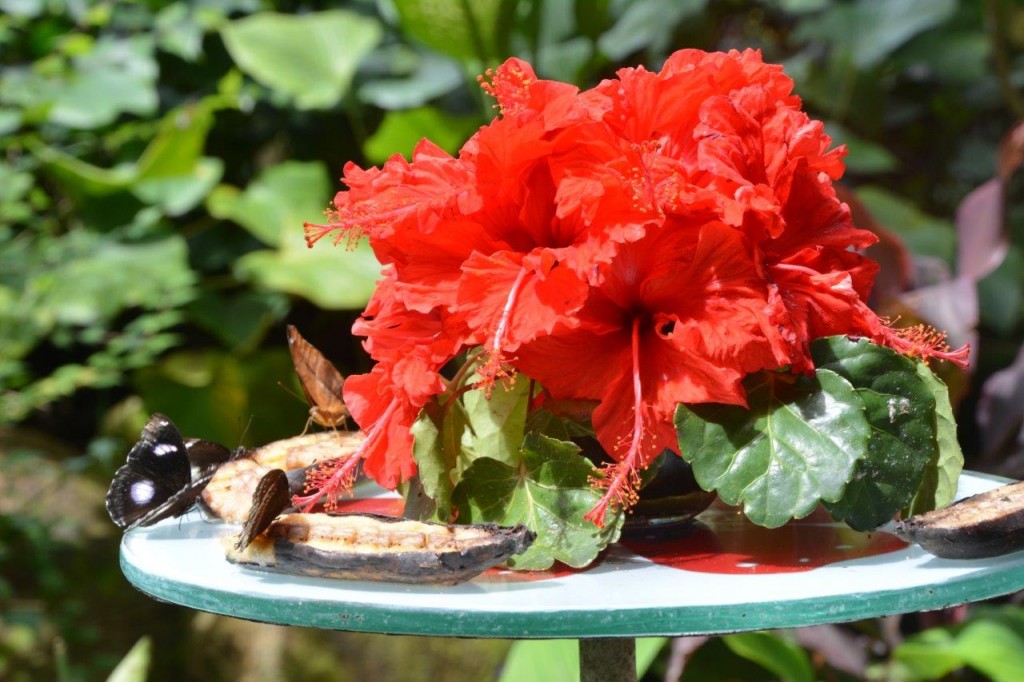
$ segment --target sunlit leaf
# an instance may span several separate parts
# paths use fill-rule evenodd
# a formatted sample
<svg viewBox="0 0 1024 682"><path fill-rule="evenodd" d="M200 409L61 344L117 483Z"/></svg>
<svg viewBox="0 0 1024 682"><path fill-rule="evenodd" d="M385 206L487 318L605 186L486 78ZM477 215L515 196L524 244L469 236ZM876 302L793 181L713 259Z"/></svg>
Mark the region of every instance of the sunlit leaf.
<svg viewBox="0 0 1024 682"><path fill-rule="evenodd" d="M379 42L382 33L380 25L375 19L344 10L331 10L300 15L292 15L264 12L230 22L220 29L225 45L237 65L249 75L266 86L290 95L299 109L317 109L333 107L346 95L359 62Z"/></svg>
<svg viewBox="0 0 1024 682"><path fill-rule="evenodd" d="M151 661L151 642L148 635L139 639L132 648L118 664L108 677L106 682L143 682L147 679Z"/></svg>
<svg viewBox="0 0 1024 682"><path fill-rule="evenodd" d="M808 655L799 645L781 636L768 633L751 632L724 636L724 643L736 654L753 661L773 674L773 678L785 682L814 682L815 678L814 670Z"/></svg>
<svg viewBox="0 0 1024 682"><path fill-rule="evenodd" d="M96 240L91 251L69 259L58 270L38 272L28 286L28 295L45 297L47 311L61 324L89 325L112 317L124 309L135 306L156 307L172 301L183 303L189 299L195 278L188 266L187 246L181 237L171 236L160 240L134 244L121 243L111 240Z"/></svg>
<svg viewBox="0 0 1024 682"><path fill-rule="evenodd" d="M477 117L458 117L447 114L441 110L433 107L422 107L417 109L387 113L378 130L364 143L364 152L368 161L374 164L380 164L395 154L400 154L407 158L411 158L412 152L421 139L426 138L448 152L454 154L469 137L482 123Z"/></svg>
<svg viewBox="0 0 1024 682"><path fill-rule="evenodd" d="M798 379L767 373L752 376L746 383L749 408L721 405L679 405L675 417L681 454L691 465L697 481L703 490L715 490L726 504L743 505L745 515L753 522L768 527L779 527L791 519L805 517L822 501L840 500L857 462L865 453L870 432L862 403L847 380L828 370L817 370L815 377Z"/></svg>
<svg viewBox="0 0 1024 682"><path fill-rule="evenodd" d="M916 514L944 507L953 501L957 492L958 480L964 464L964 458L957 436L957 426L947 387L928 367L926 363L917 363L917 373L931 391L935 400L936 434L937 450L926 466L921 486L915 495L908 510L909 514Z"/></svg>
<svg viewBox="0 0 1024 682"><path fill-rule="evenodd" d="M454 401L443 413L438 406L428 405L413 425L414 446L413 451L418 467L418 474L424 494L434 501L431 518L447 523L452 517L452 494L455 487L459 461L463 454L463 442L472 437L465 411L460 401Z"/></svg>
<svg viewBox="0 0 1024 682"><path fill-rule="evenodd" d="M498 682L533 682L537 680L574 680L580 678L579 661L579 640L518 640L512 647L503 665ZM642 678L656 656L669 640L665 638L654 638L648 637L635 639L637 680Z"/></svg>
<svg viewBox="0 0 1024 682"><path fill-rule="evenodd" d="M511 465L518 462L514 459L508 459L509 455L516 453L523 441L526 421L530 382L521 376L512 386L499 384L492 389L489 399L484 390L468 391L463 397L467 420L473 434L472 447L476 455L493 458Z"/></svg>
<svg viewBox="0 0 1024 682"><path fill-rule="evenodd" d="M156 111L158 101L156 87L158 68L153 55L153 39L146 34L128 38L103 37L96 41L92 50L74 59L74 69L70 71L67 81L53 91L47 115L50 122L71 128L90 129L112 122L122 113L149 115Z"/></svg>
<svg viewBox="0 0 1024 682"><path fill-rule="evenodd" d="M707 5L707 0L680 0L670 3L666 3L659 0L638 0L624 5L625 9L614 25L599 38L598 45L601 53L612 60L621 60L631 54L645 49L655 54L665 53L671 44L673 34L680 23L703 12Z"/></svg>
<svg viewBox="0 0 1024 682"><path fill-rule="evenodd" d="M239 277L261 288L298 295L325 309L354 310L363 308L371 296L376 281L380 275L380 264L367 244L361 243L351 250L324 244L312 249L306 249L301 234L297 234L298 246L275 251L262 250L249 253L237 260L235 270Z"/></svg>
<svg viewBox="0 0 1024 682"><path fill-rule="evenodd" d="M595 490L588 480L597 472L592 464L579 454L575 445L530 433L522 444L520 465L512 466L484 456L476 460L465 472L453 495L454 506L459 510L459 521L467 523L490 522L507 525L522 523L538 532L538 537L529 549L508 562L513 568L535 570L548 569L555 560L574 567L586 566L593 561L599 551L618 538L623 520L623 514L609 515L604 528L600 529L582 517L600 500L601 491Z"/></svg>
<svg viewBox="0 0 1024 682"><path fill-rule="evenodd" d="M869 530L886 522L911 501L921 482L925 467L930 460L937 457L935 402L932 389L918 373L918 363L885 347L873 344L864 339L854 340L844 336L817 339L811 347L817 371L830 370L841 376L851 384L862 401L871 432L865 456L856 462L854 474L840 500L827 500L826 505L834 519L844 520L856 530Z"/></svg>
<svg viewBox="0 0 1024 682"><path fill-rule="evenodd" d="M228 186L218 187L208 198L207 207L213 216L239 224L267 245L276 246L288 243L305 248L302 226L305 221L322 221L330 188L326 169L322 163L296 162L285 162L269 168L243 190Z"/></svg>
<svg viewBox="0 0 1024 682"><path fill-rule="evenodd" d="M395 4L402 30L416 41L440 53L464 62L471 61L482 63L499 56L496 43L502 6L501 0L477 0L473 2L450 2L446 0L404 0Z"/></svg>
<svg viewBox="0 0 1024 682"><path fill-rule="evenodd" d="M417 51L407 46L393 46L376 50L366 61L384 62L388 75L375 77L358 86L357 95L359 100L387 110L404 110L422 106L465 85L465 77L457 61L426 50Z"/></svg>

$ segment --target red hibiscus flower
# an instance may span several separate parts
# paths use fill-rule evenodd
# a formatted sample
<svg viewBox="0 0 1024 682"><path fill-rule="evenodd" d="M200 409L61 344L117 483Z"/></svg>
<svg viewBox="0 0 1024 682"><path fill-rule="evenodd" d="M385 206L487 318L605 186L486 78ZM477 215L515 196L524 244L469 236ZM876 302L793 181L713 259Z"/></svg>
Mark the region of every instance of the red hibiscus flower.
<svg viewBox="0 0 1024 682"><path fill-rule="evenodd" d="M678 403L746 403L740 383L747 372L778 365L773 348L780 344L768 319L768 286L758 273L749 244L743 234L719 222L683 229L677 226L649 233L644 239L622 246L613 263L605 268L603 283L592 290L574 328L562 329L521 347L515 364L524 373L540 382L555 400L598 400L592 419L597 439L616 462L601 481L608 493L587 517L600 524L608 504L630 507L638 481L636 474L664 449L678 450L672 418Z"/></svg>
<svg viewBox="0 0 1024 682"><path fill-rule="evenodd" d="M615 462L599 479L605 495L585 517L601 526L609 506L627 510L635 498L639 474L662 450L678 448L672 420L676 405L712 402L744 405L743 377L760 370L811 371L810 342L827 335L863 336L908 354L965 362L967 350L949 351L931 330L894 331L865 305L877 267L855 251L874 242L873 234L856 228L832 185L843 173L843 153L801 109L790 79L754 51L719 53L685 50L672 55L659 72L626 68L589 91L537 78L529 65L513 58L492 73L484 88L498 100L501 117L476 132L455 158L424 140L408 161L396 156L379 169L344 168L348 190L337 194L326 225L306 225L307 241L366 237L386 272L355 330L376 364L371 372L346 380L345 402L368 438L355 457L323 467L300 502L309 506L323 494L344 491L359 463L381 484L391 488L415 474L410 429L421 409L448 388L440 369L468 348L482 348L476 374L489 391L497 379L519 371L540 384L553 400L596 403L590 418L598 439Z"/></svg>

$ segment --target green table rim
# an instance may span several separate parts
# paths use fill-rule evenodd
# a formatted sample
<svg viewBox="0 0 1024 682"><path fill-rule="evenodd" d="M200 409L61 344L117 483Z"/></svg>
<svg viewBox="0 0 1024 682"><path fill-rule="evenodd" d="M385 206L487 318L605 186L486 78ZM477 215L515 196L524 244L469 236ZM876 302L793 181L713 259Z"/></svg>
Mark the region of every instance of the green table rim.
<svg viewBox="0 0 1024 682"><path fill-rule="evenodd" d="M791 600L783 602L721 605L706 609L679 607L603 610L598 603L590 610L543 612L464 612L438 608L397 608L363 604L348 605L318 600L288 601L175 582L146 574L127 563L122 547L121 567L129 582L154 598L204 611L267 623L375 633L488 638L560 638L674 636L723 633L797 627L843 622L939 608L991 598L1024 589L1024 571L991 574L985 570L953 582L918 588Z"/></svg>

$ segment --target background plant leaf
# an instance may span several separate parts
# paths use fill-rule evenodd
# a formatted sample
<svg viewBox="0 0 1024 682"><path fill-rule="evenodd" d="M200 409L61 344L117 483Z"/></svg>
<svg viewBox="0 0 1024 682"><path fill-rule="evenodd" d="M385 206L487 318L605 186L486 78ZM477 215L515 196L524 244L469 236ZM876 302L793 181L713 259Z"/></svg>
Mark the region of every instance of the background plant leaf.
<svg viewBox="0 0 1024 682"><path fill-rule="evenodd" d="M381 27L375 19L345 10L329 10L302 15L292 15L264 12L230 22L220 29L225 45L234 60L243 71L264 85L291 96L299 109L319 109L333 107L346 95L359 62L381 39Z"/></svg>
<svg viewBox="0 0 1024 682"><path fill-rule="evenodd" d="M736 654L753 661L773 674L774 678L786 682L812 682L816 679L810 659L804 650L797 644L779 635L761 632L751 632L724 636L723 641Z"/></svg>

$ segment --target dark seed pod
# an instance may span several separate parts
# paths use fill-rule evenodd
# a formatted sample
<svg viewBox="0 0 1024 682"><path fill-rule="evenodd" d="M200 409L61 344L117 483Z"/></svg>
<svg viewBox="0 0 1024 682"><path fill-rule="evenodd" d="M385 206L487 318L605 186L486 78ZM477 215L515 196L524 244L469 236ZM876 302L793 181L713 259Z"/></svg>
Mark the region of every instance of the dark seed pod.
<svg viewBox="0 0 1024 682"><path fill-rule="evenodd" d="M916 543L930 553L943 558L958 559L984 558L1010 553L1024 548L1024 482L1017 482L963 499L947 507L896 522L895 533L904 540Z"/></svg>

